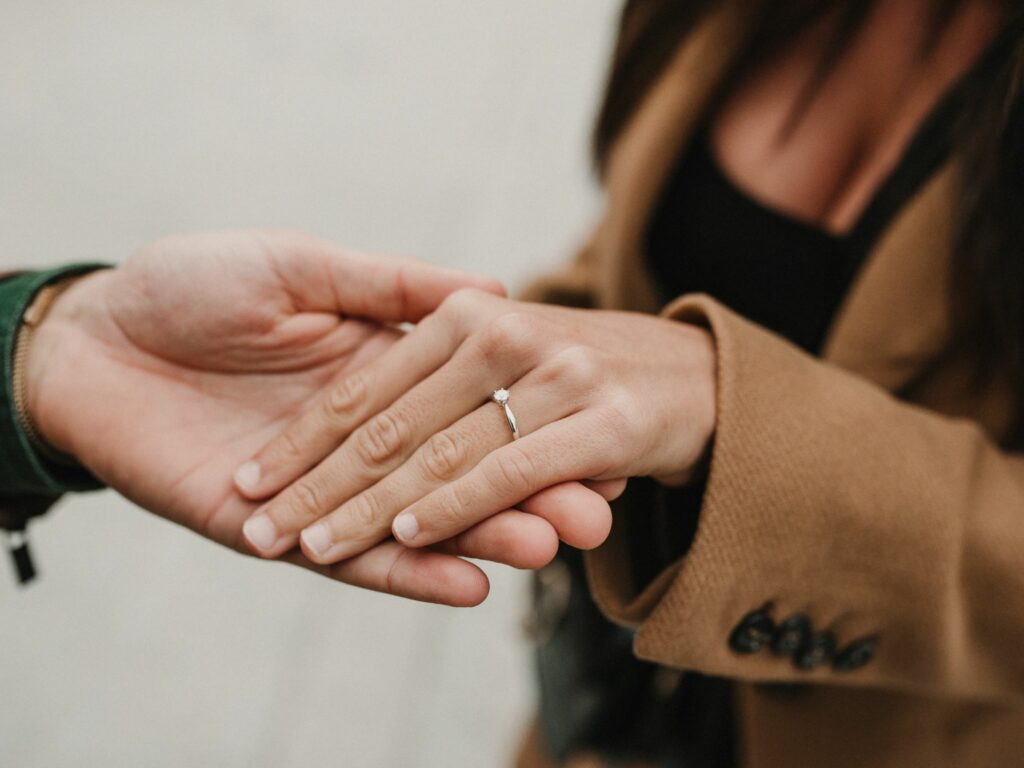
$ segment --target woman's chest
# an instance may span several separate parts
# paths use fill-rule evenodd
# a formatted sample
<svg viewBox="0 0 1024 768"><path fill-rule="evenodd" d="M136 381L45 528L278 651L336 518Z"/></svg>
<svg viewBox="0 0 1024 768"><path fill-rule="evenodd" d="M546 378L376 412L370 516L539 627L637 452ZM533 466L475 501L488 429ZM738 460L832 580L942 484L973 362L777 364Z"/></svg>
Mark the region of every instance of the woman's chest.
<svg viewBox="0 0 1024 768"><path fill-rule="evenodd" d="M712 117L710 136L712 151L727 175L740 187L767 206L833 233L850 232L905 152L917 130L946 92L968 71L996 32L1000 21L1000 10L987 0L964 2L949 20L932 19L935 4L929 0L904 0L893 3L873 3L856 29L844 36L838 34L835 20L829 16L748 73L741 73Z"/></svg>

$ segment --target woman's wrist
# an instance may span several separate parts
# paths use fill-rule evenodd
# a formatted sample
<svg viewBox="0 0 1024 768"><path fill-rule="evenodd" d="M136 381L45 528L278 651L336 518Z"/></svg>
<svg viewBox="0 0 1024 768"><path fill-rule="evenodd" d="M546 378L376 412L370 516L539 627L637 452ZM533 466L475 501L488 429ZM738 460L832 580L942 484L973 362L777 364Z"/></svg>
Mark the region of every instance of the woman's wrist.
<svg viewBox="0 0 1024 768"><path fill-rule="evenodd" d="M676 325L684 337L685 352L679 360L681 365L673 377L678 383L677 393L667 405L662 424L680 438L681 443L670 449L670 454L677 459L674 470L654 477L664 485L676 487L698 482L704 478L709 468L717 420L717 360L714 338L708 330L699 326L672 320L665 320Z"/></svg>

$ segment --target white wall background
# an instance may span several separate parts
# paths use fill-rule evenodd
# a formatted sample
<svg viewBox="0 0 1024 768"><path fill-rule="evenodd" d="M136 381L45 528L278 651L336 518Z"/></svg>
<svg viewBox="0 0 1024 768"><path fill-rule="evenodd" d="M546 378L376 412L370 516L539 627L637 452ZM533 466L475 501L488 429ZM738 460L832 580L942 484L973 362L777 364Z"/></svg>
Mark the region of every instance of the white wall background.
<svg viewBox="0 0 1024 768"><path fill-rule="evenodd" d="M0 268L87 259L116 260L162 233L194 229L264 225L296 227L361 248L416 254L438 262L492 272L514 285L562 260L595 212L597 200L587 172L586 141L618 6L617 0L291 0L287 3L264 0L0 0ZM105 493L69 501L33 531L44 578L30 590L15 590L6 565L0 565L0 765L5 768L239 766L495 766L504 764L533 703L528 651L517 631L525 601L523 575L492 567L493 594L483 608L461 611L411 604L322 581L298 570L235 556Z"/></svg>

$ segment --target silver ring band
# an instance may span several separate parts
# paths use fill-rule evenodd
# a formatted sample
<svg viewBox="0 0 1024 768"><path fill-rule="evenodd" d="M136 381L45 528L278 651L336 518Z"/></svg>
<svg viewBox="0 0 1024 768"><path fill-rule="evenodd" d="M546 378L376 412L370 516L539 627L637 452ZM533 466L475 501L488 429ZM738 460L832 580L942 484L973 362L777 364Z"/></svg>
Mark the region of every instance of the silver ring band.
<svg viewBox="0 0 1024 768"><path fill-rule="evenodd" d="M504 388L500 388L492 393L491 399L503 409L508 425L512 433L513 440L519 439L520 435L516 418L509 405L510 394L508 390Z"/></svg>

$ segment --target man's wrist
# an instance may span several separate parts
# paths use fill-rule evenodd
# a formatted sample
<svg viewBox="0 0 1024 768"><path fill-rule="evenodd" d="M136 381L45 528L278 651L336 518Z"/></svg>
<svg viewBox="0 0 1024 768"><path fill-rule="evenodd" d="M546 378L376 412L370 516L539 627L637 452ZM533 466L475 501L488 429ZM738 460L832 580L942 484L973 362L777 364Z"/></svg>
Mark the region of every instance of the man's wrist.
<svg viewBox="0 0 1024 768"><path fill-rule="evenodd" d="M15 360L15 343L22 329L22 320L35 299L46 286L75 275L93 271L104 265L83 264L36 272L23 273L0 282L0 495L7 497L32 494L53 496L68 491L101 487L90 474L79 466L65 466L49 461L34 447L16 407L13 372ZM34 384L30 380L26 384L26 394L33 392ZM73 371L65 370L62 375L74 377Z"/></svg>
<svg viewBox="0 0 1024 768"><path fill-rule="evenodd" d="M61 294L77 281L84 279L85 275L74 275L49 284L40 290L22 316L20 327L15 336L11 376L15 411L33 448L46 460L66 466L74 466L76 462L70 457L58 451L43 437L29 408L28 401L29 384L28 367L29 354L36 339L36 332Z"/></svg>
<svg viewBox="0 0 1024 768"><path fill-rule="evenodd" d="M103 269L75 275L50 285L39 294L24 316L21 336L25 337L22 378L24 389L23 416L29 435L39 440L43 445L41 452L45 457L61 462L75 462L73 443L67 431L71 421L64 409L73 403L73 399L62 395L63 385L74 381L74 365L68 362L68 353L74 350L81 336L93 323L93 318L103 311L102 287L108 278L111 270ZM20 337L18 347L22 348Z"/></svg>

